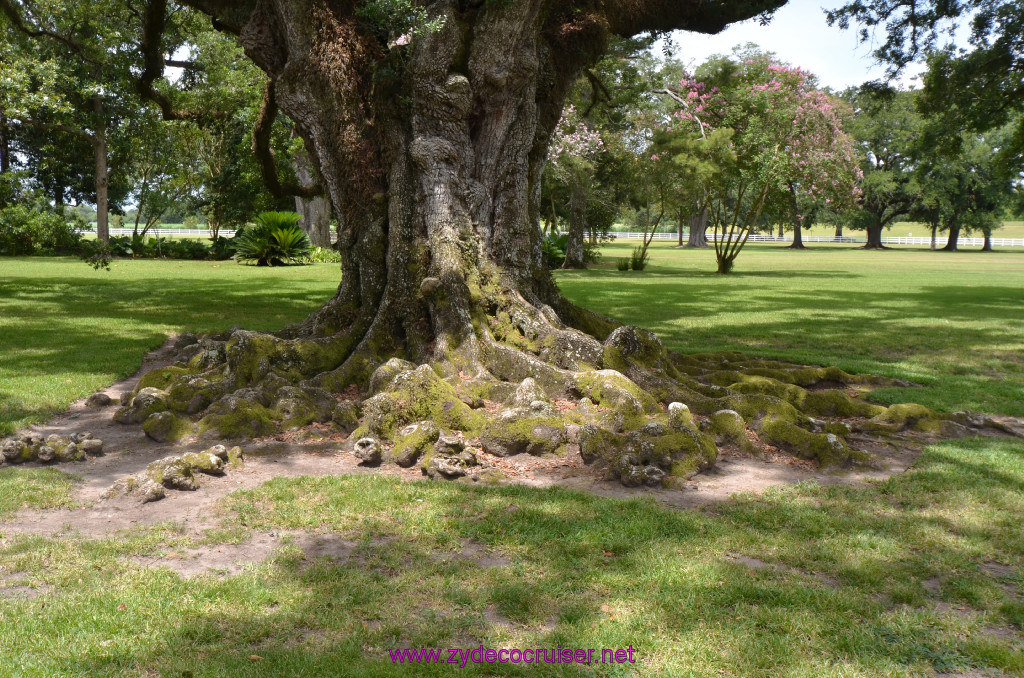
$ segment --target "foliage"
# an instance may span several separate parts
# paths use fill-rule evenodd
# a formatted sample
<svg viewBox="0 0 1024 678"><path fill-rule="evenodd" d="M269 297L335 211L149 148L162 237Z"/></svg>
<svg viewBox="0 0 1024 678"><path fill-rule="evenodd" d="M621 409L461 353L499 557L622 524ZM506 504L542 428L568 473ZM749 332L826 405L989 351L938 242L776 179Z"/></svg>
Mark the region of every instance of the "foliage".
<svg viewBox="0 0 1024 678"><path fill-rule="evenodd" d="M1016 158L1018 165L1024 149L1024 84L1020 76L1024 66L1024 0L925 0L857 0L827 12L828 21L844 28L859 24L859 38L863 43L874 39L874 32L868 29L883 24L885 39L874 51L876 58L889 65L889 73L892 77L913 60L927 60L929 67L924 78L923 107L959 129L965 124L971 131L982 132L1012 124L1013 132L998 153L1008 158ZM966 49L944 41L955 27L965 24L971 27Z"/></svg>
<svg viewBox="0 0 1024 678"><path fill-rule="evenodd" d="M899 91L867 85L862 87L848 89L842 96L855 113L848 128L856 143L862 175L860 182L862 198L858 206L837 210L840 223L849 228L880 232L882 228L891 226L897 219L922 209L922 188L914 169L918 161L920 141L925 121L916 108L919 93L912 91Z"/></svg>
<svg viewBox="0 0 1024 678"><path fill-rule="evenodd" d="M308 236L298 225L301 216L293 212L263 212L257 218L254 224L244 229L241 234L237 234L235 259L241 263L252 263L259 266L278 266L305 263L312 249Z"/></svg>
<svg viewBox="0 0 1024 678"><path fill-rule="evenodd" d="M238 233L232 238L226 238L222 236L218 236L212 239L210 248L211 252L211 258L218 260L224 260L233 258L236 253L236 249Z"/></svg>
<svg viewBox="0 0 1024 678"><path fill-rule="evenodd" d="M568 242L568 234L562 233L549 233L542 242L542 251L545 264L551 269L561 267L564 262L566 254L566 249Z"/></svg>
<svg viewBox="0 0 1024 678"><path fill-rule="evenodd" d="M804 220L807 211L853 204L859 197L860 171L852 139L842 130L848 113L838 101L815 87L814 77L801 69L778 62L773 56L750 48L738 50L735 58L714 58L702 66L694 76L681 79L676 99L681 104L676 116L691 137L700 136L703 156L714 158L721 172L716 178L710 214L715 233L724 236L714 241L720 273L727 273L765 209L790 212L797 224ZM728 138L720 137L716 133L728 133Z"/></svg>
<svg viewBox="0 0 1024 678"><path fill-rule="evenodd" d="M622 257L618 259L616 264L617 270L623 272L631 270L631 259Z"/></svg>
<svg viewBox="0 0 1024 678"><path fill-rule="evenodd" d="M641 271L645 269L649 260L649 254L647 248L640 246L636 246L631 254L630 263L630 268L635 271Z"/></svg>
<svg viewBox="0 0 1024 678"><path fill-rule="evenodd" d="M308 257L309 261L312 263L341 263L341 256L339 252L333 248L313 247Z"/></svg>
<svg viewBox="0 0 1024 678"><path fill-rule="evenodd" d="M74 215L66 214L61 210L54 211L17 205L0 208L0 255L65 254L77 252L80 248L81 232L84 228L84 223Z"/></svg>

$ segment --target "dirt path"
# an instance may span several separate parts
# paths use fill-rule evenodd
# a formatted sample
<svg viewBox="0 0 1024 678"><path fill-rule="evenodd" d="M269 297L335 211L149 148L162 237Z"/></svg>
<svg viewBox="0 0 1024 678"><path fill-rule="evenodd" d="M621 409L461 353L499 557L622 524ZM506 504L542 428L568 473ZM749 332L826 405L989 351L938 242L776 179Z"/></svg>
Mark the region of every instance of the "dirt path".
<svg viewBox="0 0 1024 678"><path fill-rule="evenodd" d="M82 478L73 496L80 508L53 510L23 510L0 524L0 534L40 534L77 533L87 536L104 536L128 527L166 522L180 522L188 532L198 533L217 524L215 508L221 498L236 490L253 488L275 477L314 476L345 474L382 474L406 480L423 479L421 471L388 465L373 469L360 466L357 459L337 441L314 440L301 443L266 441L242 445L247 457L244 464L221 477L202 477L200 489L192 492L169 491L166 499L141 505L134 499L105 500L100 496L118 479L142 471L150 462L165 456L204 449L208 444L156 443L145 436L140 425L124 426L111 420L117 407L90 408L84 398L46 425L31 427L36 433L66 435L88 431L104 441L105 456L59 467ZM685 487L674 489L627 488L616 481L605 480L602 471L584 464L577 450L554 460L521 455L501 459L476 451L481 462L495 466L512 482L538 487L562 486L614 498L651 497L673 508L692 508L726 500L737 492L759 493L769 487L813 480L825 485L858 483L885 478L910 468L920 449L913 446L899 452L888 446L874 446L877 468L822 472L806 462L784 455L757 457L724 448L715 468L694 477ZM144 372L166 364L173 351L173 337L162 347L146 356L140 372L104 390L117 403L122 393L132 392Z"/></svg>

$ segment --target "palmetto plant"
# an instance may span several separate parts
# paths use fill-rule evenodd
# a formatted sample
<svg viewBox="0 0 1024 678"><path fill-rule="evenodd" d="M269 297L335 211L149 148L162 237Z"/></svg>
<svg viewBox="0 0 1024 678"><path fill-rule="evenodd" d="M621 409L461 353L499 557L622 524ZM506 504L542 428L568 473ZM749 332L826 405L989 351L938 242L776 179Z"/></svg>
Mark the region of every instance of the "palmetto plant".
<svg viewBox="0 0 1024 678"><path fill-rule="evenodd" d="M308 236L298 225L300 215L293 212L264 212L257 216L254 224L246 228L237 236L235 259L241 263L252 263L259 266L276 266L308 263L307 259L312 249Z"/></svg>

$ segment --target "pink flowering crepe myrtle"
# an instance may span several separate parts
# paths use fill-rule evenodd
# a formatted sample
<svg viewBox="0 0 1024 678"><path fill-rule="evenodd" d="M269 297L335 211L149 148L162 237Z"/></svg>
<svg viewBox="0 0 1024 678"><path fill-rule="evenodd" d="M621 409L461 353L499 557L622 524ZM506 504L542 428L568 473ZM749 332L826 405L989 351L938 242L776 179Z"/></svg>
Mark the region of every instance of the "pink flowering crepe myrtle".
<svg viewBox="0 0 1024 678"><path fill-rule="evenodd" d="M702 136L718 128L729 127L735 130L734 143L743 168L782 191L793 189L800 193L801 212L795 216L802 220L803 212L816 206L836 210L855 204L862 194L859 184L863 177L857 158L853 139L842 130L849 112L842 104L825 92L815 88L810 74L800 68L778 63L766 55L744 60L726 91L693 77L683 78L680 83L680 98L685 102L676 114L677 118L697 125Z"/></svg>

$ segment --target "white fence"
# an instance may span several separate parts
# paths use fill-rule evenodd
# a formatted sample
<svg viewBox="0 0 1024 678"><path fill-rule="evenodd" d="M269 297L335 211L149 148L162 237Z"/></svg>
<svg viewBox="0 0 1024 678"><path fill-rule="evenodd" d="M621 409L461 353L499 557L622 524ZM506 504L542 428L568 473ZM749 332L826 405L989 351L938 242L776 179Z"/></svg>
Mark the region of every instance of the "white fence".
<svg viewBox="0 0 1024 678"><path fill-rule="evenodd" d="M146 237L186 236L191 237L210 237L211 234L209 229L161 228L151 229L146 233ZM131 236L134 232L132 228L109 228L110 235L122 236L123 235ZM220 236L229 238L234 236L235 232L234 230L221 229L219 233Z"/></svg>
<svg viewBox="0 0 1024 678"><path fill-rule="evenodd" d="M849 243L854 244L867 242L864 237L836 236L814 236L802 235L802 241L808 243ZM931 237L906 237L886 236L881 239L884 245L908 245L931 246ZM752 234L749 238L748 242L792 242L793 238L791 234L781 236L766 234ZM1002 238L992 237L991 241L992 247L1024 247L1024 238ZM983 237L965 237L961 236L958 240L958 246L981 246L985 243ZM640 232L611 232L611 237L618 239L641 239L645 235ZM678 233L658 233L654 234L654 240L678 240ZM943 247L947 240L943 237L936 240L936 247ZM713 234L708 232L708 241L713 240ZM718 240L725 240L724 234L719 234ZM683 241L687 240L687 233L684 232Z"/></svg>

